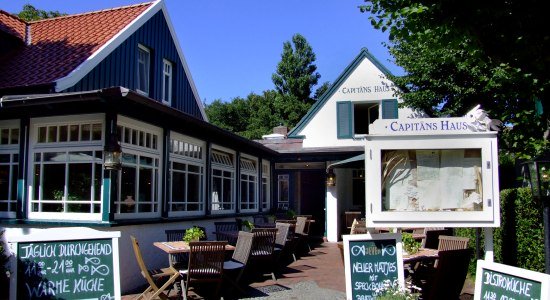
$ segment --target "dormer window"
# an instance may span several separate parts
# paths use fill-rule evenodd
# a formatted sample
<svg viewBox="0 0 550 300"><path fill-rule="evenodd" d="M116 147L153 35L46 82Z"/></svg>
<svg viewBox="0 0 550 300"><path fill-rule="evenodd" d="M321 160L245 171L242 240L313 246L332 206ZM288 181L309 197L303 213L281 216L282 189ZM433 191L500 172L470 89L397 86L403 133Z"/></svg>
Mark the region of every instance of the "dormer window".
<svg viewBox="0 0 550 300"><path fill-rule="evenodd" d="M145 95L149 96L150 76L150 50L146 47L142 45L138 45L138 57L137 80L137 91Z"/></svg>
<svg viewBox="0 0 550 300"><path fill-rule="evenodd" d="M383 119L394 119L398 117L398 103L396 99L385 99L380 101L362 102L343 101L337 102L337 137L340 139L350 139L362 135L369 134L369 125L381 117Z"/></svg>
<svg viewBox="0 0 550 300"><path fill-rule="evenodd" d="M169 61L165 59L163 59L163 69L162 98L162 102L167 105L171 105L172 97L172 74L173 64Z"/></svg>

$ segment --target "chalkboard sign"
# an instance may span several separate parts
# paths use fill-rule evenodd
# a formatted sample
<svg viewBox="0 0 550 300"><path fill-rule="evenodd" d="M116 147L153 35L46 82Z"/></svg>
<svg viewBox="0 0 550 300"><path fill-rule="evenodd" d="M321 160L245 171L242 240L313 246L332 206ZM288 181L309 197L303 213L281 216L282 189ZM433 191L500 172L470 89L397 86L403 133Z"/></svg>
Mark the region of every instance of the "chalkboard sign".
<svg viewBox="0 0 550 300"><path fill-rule="evenodd" d="M550 279L550 275L496 263L478 260L476 274L476 282L474 299L501 300L499 299L512 300L531 300L536 299L538 300L549 299L550 292L549 287Z"/></svg>
<svg viewBox="0 0 550 300"><path fill-rule="evenodd" d="M392 282L396 280L403 285L403 268L402 257L401 236L398 234L368 234L364 235L344 235L344 255L346 279L346 289L347 299L352 299L367 300L374 299L375 293L384 287L384 282L388 280Z"/></svg>
<svg viewBox="0 0 550 300"><path fill-rule="evenodd" d="M87 239L74 239L82 237L82 231L78 236L75 231L71 237L55 234L57 240L47 239L26 241L30 238L25 237L24 241L11 242L17 258L16 295L10 295L12 299L97 299L106 300L120 298L118 255L118 239L112 238L113 232L94 232L92 236L88 230Z"/></svg>

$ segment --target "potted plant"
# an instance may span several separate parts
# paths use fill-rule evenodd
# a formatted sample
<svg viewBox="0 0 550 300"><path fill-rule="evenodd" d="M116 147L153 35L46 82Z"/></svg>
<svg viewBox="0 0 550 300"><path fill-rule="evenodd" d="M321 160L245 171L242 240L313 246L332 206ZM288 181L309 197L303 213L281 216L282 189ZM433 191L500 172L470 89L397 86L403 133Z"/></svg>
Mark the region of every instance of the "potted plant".
<svg viewBox="0 0 550 300"><path fill-rule="evenodd" d="M247 220L245 220L242 222L243 228L247 231L251 231L253 227L254 229L254 225L251 221Z"/></svg>
<svg viewBox="0 0 550 300"><path fill-rule="evenodd" d="M421 296L420 292L420 288L410 284L411 283L406 283L407 286L403 287L399 285L397 279L393 281L393 282L389 280L385 280L381 289L376 291L376 300L418 300Z"/></svg>
<svg viewBox="0 0 550 300"><path fill-rule="evenodd" d="M421 245L421 243L416 240L411 233L404 232L402 235L403 250L407 253L410 254L415 254L420 249Z"/></svg>
<svg viewBox="0 0 550 300"><path fill-rule="evenodd" d="M192 227L187 229L183 238L184 241L187 242L195 241L199 241L200 239L205 237L205 235L204 231L200 228L196 226L194 226Z"/></svg>

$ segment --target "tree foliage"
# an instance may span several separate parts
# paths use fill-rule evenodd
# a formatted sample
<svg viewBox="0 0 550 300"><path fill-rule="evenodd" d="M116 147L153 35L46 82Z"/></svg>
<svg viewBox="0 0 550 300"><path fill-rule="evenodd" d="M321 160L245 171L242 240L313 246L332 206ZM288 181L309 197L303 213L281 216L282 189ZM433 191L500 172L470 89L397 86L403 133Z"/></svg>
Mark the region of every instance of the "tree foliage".
<svg viewBox="0 0 550 300"><path fill-rule="evenodd" d="M371 24L378 29L389 32L390 40L387 45L397 64L404 68L406 76L390 78L402 89L401 95L405 105L421 109L433 116L449 115L459 117L479 103L494 118L498 118L510 127L503 133L501 145L511 152L526 157L538 154L548 148L548 141L544 138L544 132L548 127L548 112L550 108L546 103L550 89L548 76L550 56L547 50L550 42L550 33L547 29L542 0L497 0L493 1L411 0L398 1L384 0L365 0L366 4L360 7L361 11L370 13ZM535 107L538 101L538 114Z"/></svg>
<svg viewBox="0 0 550 300"><path fill-rule="evenodd" d="M328 90L330 85L327 81L317 88L312 99L310 96L312 87L317 84L320 75L315 72L316 67L313 63L315 59L315 54L303 36L296 34L292 38L294 49L290 42L285 42L283 48L282 59L277 67L277 71L272 78L277 89L265 91L261 94L250 93L246 98L237 97L230 102L224 102L219 99L214 101L209 105L205 105L205 110L210 122L220 127L250 139L260 139L263 135L271 133L273 128L280 125L293 128L307 112L315 100Z"/></svg>
<svg viewBox="0 0 550 300"><path fill-rule="evenodd" d="M66 13L61 13L58 11L47 11L38 9L33 6L29 4L25 4L23 7L22 11L17 14L18 17L23 20L29 22L29 21L33 21L50 18L62 16L67 15Z"/></svg>
<svg viewBox="0 0 550 300"><path fill-rule="evenodd" d="M281 55L281 61L278 63L276 72L271 77L277 91L284 95L292 95L304 102L312 102L311 94L313 86L317 85L320 75L317 71L317 67L314 63L316 59L315 54L306 39L301 34L295 34L292 38L292 45L290 41L283 43L283 52Z"/></svg>

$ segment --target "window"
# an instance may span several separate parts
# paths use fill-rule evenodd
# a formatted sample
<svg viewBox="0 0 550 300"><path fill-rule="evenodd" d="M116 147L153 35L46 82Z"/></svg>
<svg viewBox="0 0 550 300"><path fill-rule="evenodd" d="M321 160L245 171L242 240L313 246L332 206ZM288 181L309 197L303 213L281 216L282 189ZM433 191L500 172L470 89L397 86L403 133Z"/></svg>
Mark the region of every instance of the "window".
<svg viewBox="0 0 550 300"><path fill-rule="evenodd" d="M29 218L50 218L54 214L56 219L101 220L101 196L103 168L103 117L99 115L74 116L41 118L31 120L31 163L29 201Z"/></svg>
<svg viewBox="0 0 550 300"><path fill-rule="evenodd" d="M340 139L349 139L354 137L354 135L369 134L369 125L379 118L381 113L383 119L390 119L397 118L398 114L398 103L396 99L385 100L370 102L359 102L343 101L337 102L337 137Z"/></svg>
<svg viewBox="0 0 550 300"><path fill-rule="evenodd" d="M168 105L171 105L172 97L172 72L173 64L167 60L165 58L163 61L163 73L162 94L162 102Z"/></svg>
<svg viewBox="0 0 550 300"><path fill-rule="evenodd" d="M203 193L204 186L203 182L205 166L204 155L204 151L205 143L176 133L171 133L169 154L170 152L170 178L169 186L170 190L169 209L169 214L174 216L185 215L197 215L202 214L204 210Z"/></svg>
<svg viewBox="0 0 550 300"><path fill-rule="evenodd" d="M19 128L18 121L2 121L0 124L0 217L13 218L15 217L17 198L17 190L19 150Z"/></svg>
<svg viewBox="0 0 550 300"><path fill-rule="evenodd" d="M161 129L150 125L119 116L118 121L118 131L123 153L122 160L122 169L119 173L119 195L115 201L116 213L116 217L121 219L139 217L156 217L160 216L160 162L162 148L158 141L161 134Z"/></svg>
<svg viewBox="0 0 550 300"><path fill-rule="evenodd" d="M270 194L271 196L270 189L270 165L269 161L262 161L262 186L261 203L262 211L268 211L270 208Z"/></svg>
<svg viewBox="0 0 550 300"><path fill-rule="evenodd" d="M258 187L258 171L257 167L258 161L255 159L245 157L241 157L240 162L240 168L241 173L240 184L241 187L240 192L240 208L242 212L251 211L258 211L258 195L257 191Z"/></svg>
<svg viewBox="0 0 550 300"><path fill-rule="evenodd" d="M138 44L138 55L137 78L137 91L142 93L148 96L149 95L150 77L150 50L144 46Z"/></svg>
<svg viewBox="0 0 550 300"><path fill-rule="evenodd" d="M289 209L289 201L290 197L289 190L289 176L288 174L284 174L282 175L278 175L278 208L281 209Z"/></svg>
<svg viewBox="0 0 550 300"><path fill-rule="evenodd" d="M220 150L212 150L211 162L212 168L212 205L211 209L213 214L219 211L234 212L235 210L235 201L234 194L235 176L234 153Z"/></svg>

